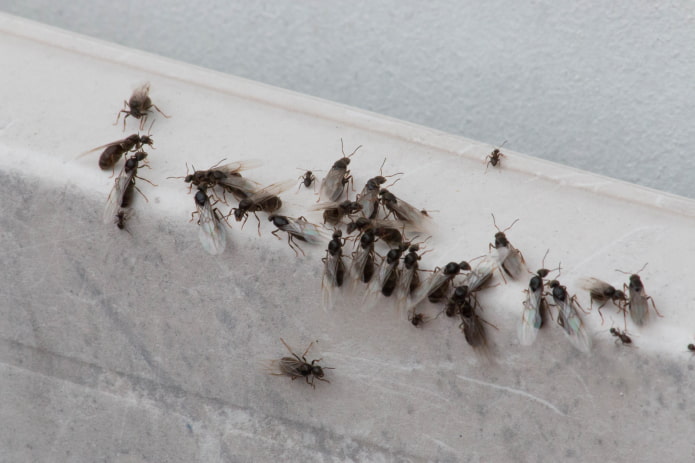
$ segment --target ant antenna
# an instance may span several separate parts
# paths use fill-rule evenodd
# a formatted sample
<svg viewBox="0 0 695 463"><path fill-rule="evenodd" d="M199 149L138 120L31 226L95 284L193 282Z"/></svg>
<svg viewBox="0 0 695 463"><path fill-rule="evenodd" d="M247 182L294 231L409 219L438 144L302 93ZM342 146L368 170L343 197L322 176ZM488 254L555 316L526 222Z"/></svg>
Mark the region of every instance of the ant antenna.
<svg viewBox="0 0 695 463"><path fill-rule="evenodd" d="M362 146L363 145L359 145L351 154L347 155L345 154L344 147L344 143L342 137L341 138L341 150L344 156L349 158L355 154Z"/></svg>
<svg viewBox="0 0 695 463"><path fill-rule="evenodd" d="M627 275L635 274L639 274L648 264L648 262L644 264L644 265L639 271L635 272L627 272L617 269L614 270Z"/></svg>
<svg viewBox="0 0 695 463"><path fill-rule="evenodd" d="M503 230L500 230L496 223L495 217L493 213L491 213L491 215L493 219L493 224L498 231L499 232L503 233L512 228L516 222L520 221L519 220L518 218L512 222L512 224L508 227Z"/></svg>

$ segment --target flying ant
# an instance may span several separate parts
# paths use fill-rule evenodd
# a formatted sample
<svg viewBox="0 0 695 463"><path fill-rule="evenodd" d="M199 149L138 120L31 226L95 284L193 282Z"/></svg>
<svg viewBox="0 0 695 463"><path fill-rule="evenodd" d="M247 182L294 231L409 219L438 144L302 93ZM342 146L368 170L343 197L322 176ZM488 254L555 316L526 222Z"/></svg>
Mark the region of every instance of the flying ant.
<svg viewBox="0 0 695 463"><path fill-rule="evenodd" d="M223 218L218 209L213 207L214 205L204 188L199 188L194 197L196 209L191 215L191 220L193 220L195 214L198 214L198 233L199 239L205 251L212 255L217 255L224 252L226 245L226 233L222 222Z"/></svg>
<svg viewBox="0 0 695 463"><path fill-rule="evenodd" d="M289 376L293 381L298 378L304 377L307 383L315 389L314 379L317 379L324 382L330 383L330 381L324 378L325 373L324 370L331 369L335 369L330 367L323 367L317 364L323 359L315 359L310 362L306 359L306 355L314 343L311 342L300 358L282 338L280 338L281 341L293 357L284 357L272 363L276 366L277 372L271 374L278 376Z"/></svg>
<svg viewBox="0 0 695 463"><path fill-rule="evenodd" d="M323 210L323 214L324 224L338 225L342 221L345 216L349 217L362 210L362 205L355 201L346 200L340 203L334 202L323 202L315 205L311 210Z"/></svg>
<svg viewBox="0 0 695 463"><path fill-rule="evenodd" d="M262 163L257 160L248 160L238 161L220 165L225 159L223 159L213 166L206 170L196 170L193 166L193 173L189 175L187 167L187 175L183 177L185 182L190 184L189 191L194 186L204 189L219 186L231 193L239 200L247 198L260 189L260 185L258 183L241 176L242 171L260 166ZM181 177L169 177L172 178L183 178Z"/></svg>
<svg viewBox="0 0 695 463"><path fill-rule="evenodd" d="M432 229L431 217L425 213L406 202L398 198L387 189L383 188L378 193L381 203L388 212L387 216L392 215L406 224L410 228L417 231L427 232Z"/></svg>
<svg viewBox="0 0 695 463"><path fill-rule="evenodd" d="M322 282L323 304L324 308L328 309L332 309L334 305L334 291L343 285L345 270L345 265L343 261L342 247L344 246L345 240L342 236L342 230L336 230L333 234L327 248L326 255L322 260L324 264L324 270Z"/></svg>
<svg viewBox="0 0 695 463"><path fill-rule="evenodd" d="M422 301L427 297L433 304L447 298L451 283L455 276L459 274L461 270L470 270L470 265L464 261L459 263L454 262L450 262L442 268L436 268L433 273L420 287L413 295L409 305L412 310Z"/></svg>
<svg viewBox="0 0 695 463"><path fill-rule="evenodd" d="M127 159L122 170L117 178L107 200L103 218L105 224L115 222L118 226L121 222L125 223L123 217L119 218L118 214L121 209L128 208L132 202L133 196L135 189L139 192L146 198L144 194L135 186L135 179L139 178L152 184L149 180L137 176L137 171L141 162L146 159L147 153L143 151L139 151Z"/></svg>
<svg viewBox="0 0 695 463"><path fill-rule="evenodd" d="M419 261L423 255L429 251L418 254L422 243L411 244L403 259L403 268L400 273L400 278L397 285L396 292L397 301L400 306L405 305L410 295L420 287L420 277L418 273Z"/></svg>
<svg viewBox="0 0 695 463"><path fill-rule="evenodd" d="M521 252L512 245L508 240L505 234L519 219L514 220L510 226L501 231L496 224L494 214L491 214L493 219L493 224L498 231L495 235L495 240L494 247L496 250L499 263L503 269L511 278L515 279L519 278L522 274L527 272L525 261ZM492 244L488 247L493 248Z"/></svg>
<svg viewBox="0 0 695 463"><path fill-rule="evenodd" d="M287 233L289 246L294 250L298 257L297 248L305 255L304 251L299 247L295 240L303 241L309 244L318 244L323 237L317 225L308 222L304 217L294 218L272 213L268 218L278 229L270 233L281 239L277 234L278 231L283 231Z"/></svg>
<svg viewBox="0 0 695 463"><path fill-rule="evenodd" d="M399 281L400 275L400 271L399 267L400 259L404 251L408 249L408 243L402 243L402 244L389 250L379 269L378 277L372 279L367 292L365 292L365 297L375 297L380 293L386 297L390 297L393 293Z"/></svg>
<svg viewBox="0 0 695 463"><path fill-rule="evenodd" d="M500 152L500 148L502 148L506 143L506 139L499 147L494 149L485 159L487 162L486 166L486 170L491 165L494 167L501 166L501 158L506 156Z"/></svg>
<svg viewBox="0 0 695 463"><path fill-rule="evenodd" d="M404 224L400 222L391 220L369 219L362 217L358 217L355 221L348 223L346 228L349 235L356 230L363 232L367 230L372 230L376 237L377 237L390 246L399 246L403 241L403 233L398 230L398 226L404 229Z"/></svg>
<svg viewBox="0 0 695 463"><path fill-rule="evenodd" d="M630 275L629 280L629 286L625 283L622 288L629 293L629 298L627 304L633 322L639 326L642 326L648 317L648 302L650 301L654 310L659 317L662 317L655 305L654 301L651 297L647 295L640 277L639 273L646 267L647 263L637 272L632 274L618 270L615 271Z"/></svg>
<svg viewBox="0 0 695 463"><path fill-rule="evenodd" d="M581 308L578 303L575 296L569 296L567 292L566 287L561 285L558 280L552 280L549 284L554 304L558 309L558 323L564 330L574 347L583 352L588 352L591 348L591 339L588 335L578 311L577 307Z"/></svg>
<svg viewBox="0 0 695 463"><path fill-rule="evenodd" d="M258 221L258 232L260 236L260 220L255 212L261 211L272 213L278 210L282 206L282 202L278 195L293 186L294 180L290 180L273 184L259 190L248 197L241 199L237 208L233 208L232 212L237 222L243 219L245 225L249 212L253 213Z"/></svg>
<svg viewBox="0 0 695 463"><path fill-rule="evenodd" d="M528 346L534 342L538 332L545 323L549 314L547 302L544 296L544 280L551 271L545 268L540 268L530 280L528 288L524 290L526 297L523 303L523 307L521 321L518 331L518 335L521 345ZM547 251L542 261L542 266L544 266L544 261L549 251ZM558 266L556 270L560 271L562 267Z"/></svg>
<svg viewBox="0 0 695 463"><path fill-rule="evenodd" d="M151 108L153 107L166 118L170 117L163 113L157 106L153 104L149 95L150 87L150 83L146 82L134 90L129 100L124 102L123 109L118 114L116 122L112 125L117 125L122 113L125 113L123 127L125 131L127 117L131 116L136 119L140 119L140 131L143 128Z"/></svg>
<svg viewBox="0 0 695 463"><path fill-rule="evenodd" d="M592 309L594 301L601 304L598 307L598 312L601 318L603 325L604 319L601 310L608 302L612 302L624 316L625 324L626 322L628 299L626 295L623 291L617 289L608 283L599 279L591 277L592 278L585 278L580 280L583 289L589 291Z"/></svg>
<svg viewBox="0 0 695 463"><path fill-rule="evenodd" d="M326 201L336 202L340 198L345 186L352 178L348 169L350 162L350 158L360 149L362 145L358 146L351 154L345 156L343 141L341 137L341 149L343 157L334 163L326 176L322 181L320 191L319 200L323 199Z"/></svg>
<svg viewBox="0 0 695 463"><path fill-rule="evenodd" d="M362 207L363 216L369 219L373 219L377 217L379 198L379 194L382 184L386 183L387 178L397 175L402 175L401 172L387 176L383 176L382 170L386 160L385 158L380 168L380 174L368 180L360 193L357 197L357 201Z"/></svg>
<svg viewBox="0 0 695 463"><path fill-rule="evenodd" d="M100 156L98 164L102 170L107 170L114 167L123 155L131 151L135 151L139 150L145 145L153 146L153 140L150 135L141 135L136 133L130 135L126 138L93 148L79 155L78 158L103 148L105 149Z"/></svg>
<svg viewBox="0 0 695 463"><path fill-rule="evenodd" d="M351 272L354 278L367 284L372 278L374 274L374 260L375 256L374 245L376 238L374 231L370 229L368 229L361 235L359 245L357 249L353 254L353 262L351 268Z"/></svg>

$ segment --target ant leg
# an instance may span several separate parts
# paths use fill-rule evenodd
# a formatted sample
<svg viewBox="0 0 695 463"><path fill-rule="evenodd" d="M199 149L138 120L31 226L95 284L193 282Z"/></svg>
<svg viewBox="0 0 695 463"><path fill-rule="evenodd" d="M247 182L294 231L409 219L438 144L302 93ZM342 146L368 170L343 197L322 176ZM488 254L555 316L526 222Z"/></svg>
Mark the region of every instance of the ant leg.
<svg viewBox="0 0 695 463"><path fill-rule="evenodd" d="M290 347L284 340L285 339L281 338L280 339L283 344L287 349L290 353L291 354L296 356ZM300 360L299 357L298 360Z"/></svg>
<svg viewBox="0 0 695 463"><path fill-rule="evenodd" d="M302 356L304 358L313 345L314 342L312 341L304 352ZM306 359L305 360L306 362Z"/></svg>
<svg viewBox="0 0 695 463"><path fill-rule="evenodd" d="M277 239L281 240L282 238L277 235L277 232L282 231L278 229L273 231L270 233L277 237Z"/></svg>
<svg viewBox="0 0 695 463"><path fill-rule="evenodd" d="M658 310L655 305L653 298L651 296L647 296L647 299L652 302L652 306L658 316L663 318L663 316Z"/></svg>
<svg viewBox="0 0 695 463"><path fill-rule="evenodd" d="M160 114L166 118L170 118L172 116L169 116L162 112L156 105L152 104L152 105Z"/></svg>
<svg viewBox="0 0 695 463"><path fill-rule="evenodd" d="M134 177L146 182L153 186L157 186L159 185L155 184L151 181L145 178L135 175ZM150 167L148 166L147 166L148 168Z"/></svg>
<svg viewBox="0 0 695 463"><path fill-rule="evenodd" d="M590 313L590 310L589 312L585 310L584 309L578 301L576 295L575 295L570 298L569 302L572 303L576 304L582 312L586 314Z"/></svg>
<svg viewBox="0 0 695 463"><path fill-rule="evenodd" d="M140 193L146 201L147 202L149 202L148 198L147 198L141 190L134 184L133 185L134 189Z"/></svg>
<svg viewBox="0 0 695 463"><path fill-rule="evenodd" d="M291 249L294 251L296 256L298 257L299 254L295 248L296 244L293 247L292 235L288 233L288 243ZM304 254L303 252L302 250L302 254ZM301 251L301 248L300 249Z"/></svg>
<svg viewBox="0 0 695 463"><path fill-rule="evenodd" d="M605 305L608 302L606 301L597 308L599 309L597 309L602 321L601 324L602 326L604 322L604 318L602 314L601 310ZM591 299L590 313L593 309L593 299Z"/></svg>

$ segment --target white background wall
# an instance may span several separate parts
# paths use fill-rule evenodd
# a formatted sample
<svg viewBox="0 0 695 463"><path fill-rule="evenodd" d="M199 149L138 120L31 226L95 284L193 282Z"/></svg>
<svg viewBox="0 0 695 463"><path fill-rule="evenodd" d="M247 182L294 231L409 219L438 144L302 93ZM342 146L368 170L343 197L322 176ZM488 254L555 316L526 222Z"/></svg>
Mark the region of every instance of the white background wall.
<svg viewBox="0 0 695 463"><path fill-rule="evenodd" d="M424 2L393 0L356 2L279 0L275 1L125 1L85 0L65 2L46 0L0 0L0 10L184 61L355 106L495 144L506 140L510 149L695 198L695 88L695 3L637 0L619 5L597 2L556 0L523 3L506 0L480 2L448 0Z"/></svg>

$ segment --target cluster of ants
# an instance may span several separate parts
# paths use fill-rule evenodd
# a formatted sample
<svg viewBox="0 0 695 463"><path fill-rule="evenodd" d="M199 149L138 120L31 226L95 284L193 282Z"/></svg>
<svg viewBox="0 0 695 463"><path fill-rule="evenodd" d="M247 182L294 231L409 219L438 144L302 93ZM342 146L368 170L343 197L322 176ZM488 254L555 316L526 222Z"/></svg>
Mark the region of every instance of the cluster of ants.
<svg viewBox="0 0 695 463"><path fill-rule="evenodd" d="M197 215L198 235L204 250L213 255L224 253L229 217L245 223L250 213L256 217L260 233L259 212L265 212L277 229L271 233L286 232L289 245L297 255L304 252L298 242L315 245L329 241L323 260L322 301L324 308L332 309L339 298L338 292L349 286L362 296L362 306L393 304L406 311L413 326L420 327L430 319L417 308L426 300L442 306L438 316L459 317L459 326L469 344L480 354L490 355L485 325L497 328L482 318L477 293L491 286L494 273L518 280L529 273L522 253L510 243L505 234L517 221L501 231L492 216L497 232L487 254L468 262L452 262L430 271L428 279L421 278L419 265L425 244L434 228L428 211L410 205L383 186L389 178L402 173L385 176L381 173L367 181L359 194L351 201L346 185L353 180L348 167L357 149L335 161L320 185L319 200L310 210L322 212L323 226L310 223L304 216L296 218L277 214L283 203L279 195L296 185L295 179L264 186L242 175L243 171L260 166L258 161L249 160L215 165L206 170L195 170L183 178L191 190L195 187L193 221ZM551 305L557 309L557 321L574 347L583 352L591 350L591 339L579 314L585 310L557 279L546 280L550 273L562 271L559 265L556 270L541 268L532 276L526 289L518 331L520 345L531 345L541 327L547 324ZM104 148L98 166L104 170L114 167L120 158L130 152L110 194L104 213L104 221L125 230L126 220L132 216L132 204L138 167L147 166L144 145L153 146L153 139L148 135L133 134L125 138L93 149L87 153ZM599 303L598 312L609 302L624 315L626 325L628 311L635 325L643 325L647 318L650 301L657 315L661 316L637 273L631 274L622 291L594 277L582 280L583 288L588 290L592 304ZM292 355L275 361L275 374L304 379L314 387L314 379L328 382L318 359L308 362L305 357L313 342L300 357L281 339ZM135 90L118 114L115 125L124 113L123 131L128 117L140 120L141 131L152 108L168 118L149 98L150 84L146 83ZM498 147L485 158L486 167L499 167L503 156ZM317 178L309 169L300 178L299 187L311 188ZM611 328L610 332L621 344L632 344L626 330ZM227 192L238 200L238 206L223 214L216 205L227 204ZM347 254L343 253L350 240L355 249ZM384 246L384 257L375 251L376 246ZM429 235L426 240L415 242L420 234ZM695 353L695 345L689 344L687 349ZM327 227L331 227L332 237L327 237Z"/></svg>
<svg viewBox="0 0 695 463"><path fill-rule="evenodd" d="M80 157L103 148L98 164L102 170L114 169L118 161L125 155L132 152L133 154L127 157L124 165L116 180L107 200L107 205L103 214L104 224L115 223L119 229L124 230L128 219L133 215L132 203L135 190L141 191L135 186L135 179L139 178L150 183L149 180L137 176L138 169L142 166L147 166L146 161L148 153L142 149L146 145L152 147L154 142L150 134L142 135L135 133L123 139L99 146L83 153ZM142 131L152 107L156 109L159 113L168 118L157 106L153 104L149 96L150 84L146 82L134 90L129 100L124 102L123 108L118 112L116 122L112 125L117 125L123 112L123 131L126 126L126 121L129 116L139 120L139 129Z"/></svg>

